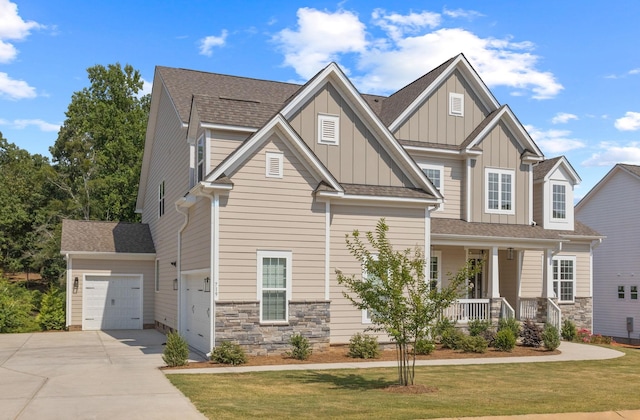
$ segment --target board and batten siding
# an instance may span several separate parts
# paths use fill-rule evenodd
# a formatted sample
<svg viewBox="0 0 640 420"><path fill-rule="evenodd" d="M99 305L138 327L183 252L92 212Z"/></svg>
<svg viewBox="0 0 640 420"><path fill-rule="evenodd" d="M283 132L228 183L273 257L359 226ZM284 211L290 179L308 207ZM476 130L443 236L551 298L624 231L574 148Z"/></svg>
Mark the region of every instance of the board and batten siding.
<svg viewBox="0 0 640 420"><path fill-rule="evenodd" d="M84 280L84 275L116 275L123 274L143 276L143 324L154 324L154 318L153 302L154 296L154 261L129 260L113 259L94 259L72 258L72 265L71 282L77 276L79 281L77 292L72 294L71 299L71 326L82 327L82 312ZM109 270L105 270L104 267L113 267Z"/></svg>
<svg viewBox="0 0 640 420"><path fill-rule="evenodd" d="M485 119L489 112L469 85L457 70L393 133L397 139L453 145L460 145L475 128ZM449 93L458 93L464 95L464 116L449 116Z"/></svg>
<svg viewBox="0 0 640 420"><path fill-rule="evenodd" d="M640 224L638 220L638 209L640 209L640 179L618 168L596 191L592 191L587 201L576 208L576 218L606 237L603 241L593 252L594 333L618 337L627 338L626 317L634 318L634 330L631 337L638 339L640 335L640 300L630 300L630 286L637 286L640 290ZM619 300L617 290L618 286L625 286L625 298Z"/></svg>
<svg viewBox="0 0 640 420"><path fill-rule="evenodd" d="M325 255L325 204L315 201L313 191L319 183L277 135L273 135L271 139L248 159L231 177L234 185L228 196L220 196L220 225L219 242L220 274L219 301L255 301L257 296L257 251L292 251L292 300L324 300ZM265 152L283 153L283 178L269 178L265 176Z"/></svg>
<svg viewBox="0 0 640 420"><path fill-rule="evenodd" d="M388 238L396 250L412 249L418 246L424 249L425 237L425 210L421 208L397 208L373 206L355 206L331 204L330 258L331 336L331 344L342 344L347 343L353 334L363 331L369 324L362 324L362 312L354 307L342 294L343 287L337 284L336 270L341 270L344 275L353 275L360 276L362 271L361 265L349 252L346 246L345 239L345 234L352 234L353 230L358 229L361 233L361 237L366 243L365 232L374 231L378 221L384 217L389 228Z"/></svg>
<svg viewBox="0 0 640 420"><path fill-rule="evenodd" d="M331 84L329 82L291 118L290 124L319 159L339 182L343 183L388 186L399 186L414 187L403 172L384 149L374 135L368 130L359 117ZM339 117L339 145L318 144L318 114L334 115Z"/></svg>
<svg viewBox="0 0 640 420"><path fill-rule="evenodd" d="M173 290L173 280L178 277L177 268L170 263L177 260L177 240L178 230L184 221L184 216L176 211L174 203L189 190L189 148L186 138L186 133L164 86L160 97L150 164L150 173L147 181L142 217L142 222L149 225L156 249L156 257L160 262L160 291L154 292L155 319L172 328L177 328L177 291ZM165 214L158 218L158 186L164 179L165 185Z"/></svg>
<svg viewBox="0 0 640 420"><path fill-rule="evenodd" d="M482 150L482 154L476 158L475 165L473 165L471 179L472 185L471 189L472 217L473 222L512 224L529 224L529 180L530 174L528 165L521 163L521 154L523 150L515 138L501 121L479 144ZM486 205L486 168L514 170L515 178L514 196L511 200L515 210L515 215L487 213L485 209Z"/></svg>

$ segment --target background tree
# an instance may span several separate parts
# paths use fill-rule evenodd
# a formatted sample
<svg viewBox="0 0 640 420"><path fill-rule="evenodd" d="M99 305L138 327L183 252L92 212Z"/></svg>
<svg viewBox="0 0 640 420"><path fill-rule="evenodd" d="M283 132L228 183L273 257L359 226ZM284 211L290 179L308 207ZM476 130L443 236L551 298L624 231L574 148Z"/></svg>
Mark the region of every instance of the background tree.
<svg viewBox="0 0 640 420"><path fill-rule="evenodd" d="M70 200L68 207L70 217L88 219L126 221L137 221L135 207L146 127L150 103L149 95L139 96L144 84L139 72L128 64L123 68L117 63L106 66L97 65L87 69L90 86L74 93L66 113L66 118L54 146L50 148L57 175L53 182Z"/></svg>
<svg viewBox="0 0 640 420"><path fill-rule="evenodd" d="M413 385L415 373L415 354L412 350L417 342L432 337L432 330L443 311L448 307L461 295L462 286L469 277L481 269L480 265L466 265L442 288L432 288L425 278L425 269L426 263L423 251L418 247L395 252L387 237L388 227L382 218L377 224L375 234L367 231L365 244L357 229L350 235L346 234L346 244L349 251L361 264L367 276L345 275L338 270L337 281L348 290L342 293L358 309L367 310L372 323L370 330L387 333L397 345L398 377L400 385Z"/></svg>

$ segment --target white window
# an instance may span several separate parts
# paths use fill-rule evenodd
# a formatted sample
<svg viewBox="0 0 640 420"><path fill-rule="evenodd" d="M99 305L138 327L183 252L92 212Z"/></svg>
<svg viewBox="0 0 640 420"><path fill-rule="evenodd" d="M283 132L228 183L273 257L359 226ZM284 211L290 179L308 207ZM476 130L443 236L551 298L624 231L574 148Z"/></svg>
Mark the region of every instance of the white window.
<svg viewBox="0 0 640 420"><path fill-rule="evenodd" d="M197 142L196 165L196 182L199 182L203 180L205 175L205 145L204 136L201 136Z"/></svg>
<svg viewBox="0 0 640 420"><path fill-rule="evenodd" d="M158 259L156 259L155 264L155 290L157 293L160 289L160 260Z"/></svg>
<svg viewBox="0 0 640 420"><path fill-rule="evenodd" d="M319 114L318 117L318 143L322 144L335 145L339 144L339 116Z"/></svg>
<svg viewBox="0 0 640 420"><path fill-rule="evenodd" d="M560 184L552 184L552 219L558 219L563 220L567 218L566 209L566 185Z"/></svg>
<svg viewBox="0 0 640 420"><path fill-rule="evenodd" d="M638 286L636 285L634 286L630 286L630 299L633 300L638 300Z"/></svg>
<svg viewBox="0 0 640 420"><path fill-rule="evenodd" d="M554 257L553 262L553 291L559 302L573 302L575 295L575 257L564 257Z"/></svg>
<svg viewBox="0 0 640 420"><path fill-rule="evenodd" d="M288 302L290 298L291 288L291 279L292 253L287 251L258 251L257 272L258 270L258 299L260 302L260 318L261 322L288 322Z"/></svg>
<svg viewBox="0 0 640 420"><path fill-rule="evenodd" d="M362 277L363 281L372 282L379 282L380 278L372 273L368 273L365 267L363 265L362 272ZM362 324L369 324L373 321L371 321L369 309L362 309ZM378 261L378 254L370 254L372 261Z"/></svg>
<svg viewBox="0 0 640 420"><path fill-rule="evenodd" d="M431 289L435 288L440 289L441 285L441 251L432 251L431 253L429 269L429 284Z"/></svg>
<svg viewBox="0 0 640 420"><path fill-rule="evenodd" d="M462 94L450 92L449 95L449 115L456 116L464 116L464 95Z"/></svg>
<svg viewBox="0 0 640 420"><path fill-rule="evenodd" d="M625 299L625 286L618 286L618 298L621 299Z"/></svg>
<svg viewBox="0 0 640 420"><path fill-rule="evenodd" d="M491 213L514 214L514 189L515 173L513 170L493 169L487 168L485 174L486 212Z"/></svg>
<svg viewBox="0 0 640 420"><path fill-rule="evenodd" d="M283 153L266 152L265 156L266 160L266 170L265 176L271 178L283 178Z"/></svg>
<svg viewBox="0 0 640 420"><path fill-rule="evenodd" d="M158 216L159 218L164 215L165 211L165 182L163 181L159 184L158 191Z"/></svg>

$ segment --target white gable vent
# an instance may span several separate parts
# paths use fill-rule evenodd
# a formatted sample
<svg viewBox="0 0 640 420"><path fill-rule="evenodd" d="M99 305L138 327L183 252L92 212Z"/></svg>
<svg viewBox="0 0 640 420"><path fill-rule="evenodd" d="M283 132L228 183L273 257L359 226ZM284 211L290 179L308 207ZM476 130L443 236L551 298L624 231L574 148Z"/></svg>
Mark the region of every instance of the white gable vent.
<svg viewBox="0 0 640 420"><path fill-rule="evenodd" d="M449 93L449 114L453 116L463 116L464 112L464 95L457 93Z"/></svg>
<svg viewBox="0 0 640 420"><path fill-rule="evenodd" d="M318 142L322 144L337 145L339 142L339 117L337 116L318 114Z"/></svg>
<svg viewBox="0 0 640 420"><path fill-rule="evenodd" d="M283 153L266 152L266 177L275 178L283 178Z"/></svg>

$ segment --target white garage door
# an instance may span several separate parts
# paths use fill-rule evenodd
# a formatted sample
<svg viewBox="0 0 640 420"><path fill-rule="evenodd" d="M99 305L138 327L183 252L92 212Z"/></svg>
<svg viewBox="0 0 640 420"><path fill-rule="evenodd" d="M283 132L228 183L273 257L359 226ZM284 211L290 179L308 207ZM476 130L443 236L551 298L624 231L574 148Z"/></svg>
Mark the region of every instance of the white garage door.
<svg viewBox="0 0 640 420"><path fill-rule="evenodd" d="M183 313L185 317L186 325L186 330L185 337L190 345L196 349L206 354L211 351L210 344L210 324L211 320L210 303L210 298L211 292L204 292L204 275L193 275L186 278L186 304Z"/></svg>
<svg viewBox="0 0 640 420"><path fill-rule="evenodd" d="M107 330L130 329L142 329L142 276L113 276L85 276L83 292L83 330Z"/></svg>

